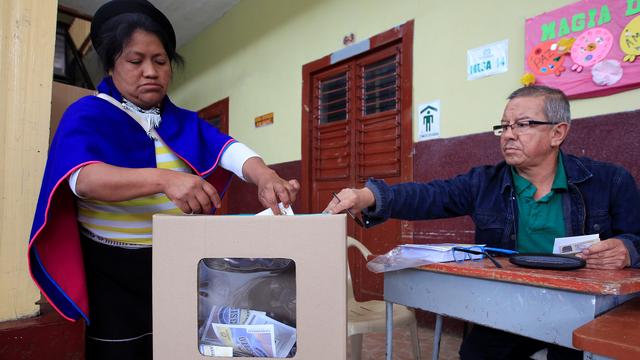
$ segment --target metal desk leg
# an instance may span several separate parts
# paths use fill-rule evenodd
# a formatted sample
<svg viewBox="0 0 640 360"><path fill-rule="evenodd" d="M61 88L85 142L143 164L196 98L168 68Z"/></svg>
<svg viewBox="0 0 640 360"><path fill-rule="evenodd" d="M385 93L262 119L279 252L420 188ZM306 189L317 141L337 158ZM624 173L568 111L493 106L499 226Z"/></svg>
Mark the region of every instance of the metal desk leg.
<svg viewBox="0 0 640 360"><path fill-rule="evenodd" d="M595 354L588 352L585 351L583 354L583 359L586 360L613 360L610 358L606 357Z"/></svg>
<svg viewBox="0 0 640 360"><path fill-rule="evenodd" d="M393 342L393 303L389 302L386 302L386 360L392 360Z"/></svg>
<svg viewBox="0 0 640 360"><path fill-rule="evenodd" d="M434 332L434 340L433 347L432 360L438 360L439 358L439 351L442 331L443 317L441 314L436 314L436 320Z"/></svg>

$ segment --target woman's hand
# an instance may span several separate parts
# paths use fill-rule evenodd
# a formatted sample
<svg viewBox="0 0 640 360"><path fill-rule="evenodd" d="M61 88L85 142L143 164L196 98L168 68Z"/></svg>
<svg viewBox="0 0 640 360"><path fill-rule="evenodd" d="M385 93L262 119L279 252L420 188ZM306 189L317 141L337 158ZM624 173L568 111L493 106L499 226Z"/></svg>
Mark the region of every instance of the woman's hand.
<svg viewBox="0 0 640 360"><path fill-rule="evenodd" d="M281 213L277 203L282 202L285 208L289 207L295 200L300 187L298 181L294 179L287 181L279 177L274 171L271 175L266 175L260 178L257 183L258 189L258 198L262 205L271 209L274 214L278 215Z"/></svg>
<svg viewBox="0 0 640 360"><path fill-rule="evenodd" d="M185 213L196 213L211 214L213 207L219 208L221 204L220 198L216 190L212 185L196 175L166 169L150 168L128 168L118 167L102 163L95 163L84 166L77 177L76 192L82 197L96 200L113 202L129 200L140 197L163 193L178 207Z"/></svg>
<svg viewBox="0 0 640 360"><path fill-rule="evenodd" d="M300 187L298 181L294 179L288 181L283 179L274 171L265 165L261 158L257 157L251 157L243 164L243 174L246 179L258 187L258 198L262 205L269 208L277 215L281 214L278 204L281 201L285 207L289 207L295 200Z"/></svg>
<svg viewBox="0 0 640 360"><path fill-rule="evenodd" d="M170 200L186 214L211 214L213 207L220 208L221 202L219 195L214 186L198 176L186 173L168 170L170 171L163 172L163 191Z"/></svg>

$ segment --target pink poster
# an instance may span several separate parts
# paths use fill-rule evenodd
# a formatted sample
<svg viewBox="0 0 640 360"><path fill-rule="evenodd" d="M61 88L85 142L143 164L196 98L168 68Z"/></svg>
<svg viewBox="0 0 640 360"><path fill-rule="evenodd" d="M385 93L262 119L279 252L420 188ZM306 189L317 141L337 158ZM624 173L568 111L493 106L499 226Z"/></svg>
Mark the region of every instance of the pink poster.
<svg viewBox="0 0 640 360"><path fill-rule="evenodd" d="M584 0L526 20L525 29L525 68L529 82L561 89L572 99L602 96L640 87L640 0Z"/></svg>

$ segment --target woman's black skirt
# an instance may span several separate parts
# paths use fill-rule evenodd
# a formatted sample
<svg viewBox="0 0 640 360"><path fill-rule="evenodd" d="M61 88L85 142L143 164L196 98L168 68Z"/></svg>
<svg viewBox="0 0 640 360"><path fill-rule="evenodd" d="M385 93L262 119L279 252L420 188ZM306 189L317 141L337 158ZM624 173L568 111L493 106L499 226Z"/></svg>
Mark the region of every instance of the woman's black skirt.
<svg viewBox="0 0 640 360"><path fill-rule="evenodd" d="M86 356L87 360L100 359L152 359L152 307L151 248L124 248L103 244L82 235L82 244L89 300L89 323L86 329Z"/></svg>

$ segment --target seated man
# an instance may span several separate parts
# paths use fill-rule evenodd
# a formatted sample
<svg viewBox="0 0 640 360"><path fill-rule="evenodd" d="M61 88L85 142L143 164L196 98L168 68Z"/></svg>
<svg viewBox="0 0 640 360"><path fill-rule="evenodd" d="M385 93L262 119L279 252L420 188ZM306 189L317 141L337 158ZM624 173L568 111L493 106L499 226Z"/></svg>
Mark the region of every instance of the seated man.
<svg viewBox="0 0 640 360"><path fill-rule="evenodd" d="M579 158L562 152L559 148L569 133L571 119L569 103L565 95L559 90L541 86L519 88L510 95L500 125L494 126L494 133L499 137L504 161L496 165L473 168L469 172L447 180L439 180L426 183L406 183L389 186L382 180L370 179L362 189L344 189L328 205L325 211L335 214L348 209L356 213L363 211L366 227L373 226L390 218L409 220L422 220L471 215L475 224L475 242L490 246L517 250L521 252L537 252L552 253L554 238L598 233L603 240L577 255L587 260L587 267L597 269L621 269L625 267L640 267L640 195L633 177L622 167L585 158ZM527 356L544 347L549 347L548 358L583 358L576 350L553 346L504 332L475 325L463 342L460 353L462 359L509 359Z"/></svg>

